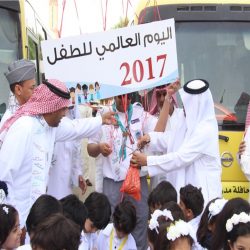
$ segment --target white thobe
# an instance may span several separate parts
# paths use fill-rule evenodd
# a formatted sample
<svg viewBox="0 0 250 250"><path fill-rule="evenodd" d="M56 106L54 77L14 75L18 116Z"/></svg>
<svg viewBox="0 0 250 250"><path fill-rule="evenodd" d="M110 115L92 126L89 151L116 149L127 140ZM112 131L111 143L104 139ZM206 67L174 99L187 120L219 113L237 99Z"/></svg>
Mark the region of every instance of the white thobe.
<svg viewBox="0 0 250 250"><path fill-rule="evenodd" d="M9 193L6 201L16 207L19 213L21 227L23 227L30 209L35 200L42 194L46 193L46 187L48 179L48 174L54 148L55 142L79 139L83 137L91 136L101 129L102 121L101 117L97 118L92 118L71 120L67 118L63 119L57 128L50 127L43 118L42 116L23 116L14 122L7 132L0 151L0 179L6 182Z"/></svg>
<svg viewBox="0 0 250 250"><path fill-rule="evenodd" d="M243 172L248 180L250 181L250 125L247 130L246 134L244 138L245 143L246 147L244 152L241 156L240 161L240 165Z"/></svg>
<svg viewBox="0 0 250 250"><path fill-rule="evenodd" d="M221 175L221 168L219 155L218 136L218 127L214 111L213 100L209 89L201 94L195 95L191 95L185 92L181 88L180 93L185 109L186 116L184 121L179 123L184 124L182 128L186 130L182 143L180 143L180 147L177 147L175 152L171 152L160 156L148 156L147 161L148 171L150 176L154 176L162 173L180 169L185 169L185 185L191 184L197 187L201 187L204 199L206 205L211 199L222 196ZM161 145L166 144L167 138L161 142L158 140ZM172 136L166 132L163 136L167 137ZM179 127L179 133L183 133ZM178 133L176 138L179 139Z"/></svg>
<svg viewBox="0 0 250 250"><path fill-rule="evenodd" d="M149 133L151 141L147 146L147 150L163 153L167 153L174 152L179 148L182 143L185 136L186 128L185 126L183 109L175 108L173 114L169 118L167 124L166 129L163 137L162 133L154 132ZM179 195L179 191L181 187L185 186L185 169L183 168L181 169L175 170L154 176L152 177L155 184L153 184L153 188L162 181L165 180L169 181L176 189L178 195Z"/></svg>
<svg viewBox="0 0 250 250"><path fill-rule="evenodd" d="M241 168L242 171L245 175L248 181L250 181L250 126L249 126L245 135L244 139L246 147L244 152L239 160L239 161ZM250 196L249 194L248 200L250 201Z"/></svg>
<svg viewBox="0 0 250 250"><path fill-rule="evenodd" d="M60 199L72 193L72 187L79 187L79 176L82 176L83 162L81 156L81 140L73 140L75 141L60 142L56 142L52 159L52 165L49 172L49 177L47 190L47 194L51 195L58 199Z"/></svg>
<svg viewBox="0 0 250 250"><path fill-rule="evenodd" d="M111 223L107 225L105 229L100 231L97 240L97 249L100 250L106 250L110 249L110 243L111 233L113 229L113 239L111 239L112 241L112 250L120 249L119 248L119 247L122 243L124 239L125 238L119 239L117 236L115 232L115 229L112 223ZM128 236L127 240L122 249L123 250L137 250L136 244L134 239L132 235L130 234L128 234Z"/></svg>

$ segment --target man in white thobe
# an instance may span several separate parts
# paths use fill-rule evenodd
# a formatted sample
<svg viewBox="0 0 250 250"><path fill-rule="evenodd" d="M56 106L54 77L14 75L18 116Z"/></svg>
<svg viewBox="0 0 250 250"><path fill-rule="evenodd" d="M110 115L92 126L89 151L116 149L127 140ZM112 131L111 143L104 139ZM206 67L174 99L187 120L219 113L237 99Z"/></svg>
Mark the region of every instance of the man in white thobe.
<svg viewBox="0 0 250 250"><path fill-rule="evenodd" d="M202 80L194 80L185 84L183 88L179 90L180 95L184 106L184 117L180 124L179 131L186 129L185 135L179 148L174 152L159 156L146 156L138 151L134 153L132 161L142 166L148 166L148 171L150 176L154 176L162 173L185 168L185 183L186 185L190 183L197 187L202 187L202 191L205 202L205 204L212 199L217 197L221 197L222 193L221 178L221 168L219 155L218 134L218 128L214 110L214 106L212 96L206 81ZM149 135L151 141L157 149L157 143L160 147L164 142L167 149L168 133L163 134L159 133ZM175 140L179 140L177 136ZM164 140L163 136L167 138Z"/></svg>
<svg viewBox="0 0 250 250"><path fill-rule="evenodd" d="M21 227L23 228L30 208L36 199L42 194L46 193L46 187L48 179L48 174L51 162L55 142L62 141L79 139L84 137L91 136L98 132L101 128L102 123L111 123L111 118L113 113L109 113L105 116L96 118L78 119L73 121L65 119L60 123L68 108L70 95L64 83L54 79L44 82L37 87L29 100L17 110L15 114L5 122L0 130L0 141L1 145L0 154L0 179L7 184L9 193L6 201L16 207L19 213Z"/></svg>
<svg viewBox="0 0 250 250"><path fill-rule="evenodd" d="M47 189L47 194L51 195L59 200L73 193L73 187L79 187L84 194L87 187L85 181L83 177L83 162L81 150L82 139L76 139L78 140L73 140L61 142L58 142L55 144L54 151L52 158L52 165L49 172L49 177ZM63 119L74 119L79 118L78 110L76 105L71 105L67 114Z"/></svg>
<svg viewBox="0 0 250 250"><path fill-rule="evenodd" d="M167 146L167 152L175 152L180 146L183 140L185 133L186 129L184 128L180 129L179 125L182 124L183 114L183 110L176 107L176 97L172 95L179 89L179 81L177 81L172 84L162 87L157 87L154 91L152 96L150 112L152 115L159 116L161 110L166 114L167 122L166 126L165 131L168 135ZM170 182L174 187L177 191L178 196L179 198L179 191L181 187L185 186L185 169L172 171L167 173L165 172L161 174L154 176L150 177L150 185L151 191L162 181L166 180ZM155 143L150 143L146 148L147 155L155 154L153 155L161 155L166 153L166 147L165 143L162 145L158 143L157 147L153 148Z"/></svg>
<svg viewBox="0 0 250 250"><path fill-rule="evenodd" d="M10 92L10 94L8 108L4 114L1 120L0 124L0 128L1 128L4 122L14 114L19 107L28 101L28 100L31 96L34 90L36 85L35 78L35 64L31 61L24 59L20 59L22 60L15 61L11 63L8 67L8 72L4 73L10 85L11 94Z"/></svg>

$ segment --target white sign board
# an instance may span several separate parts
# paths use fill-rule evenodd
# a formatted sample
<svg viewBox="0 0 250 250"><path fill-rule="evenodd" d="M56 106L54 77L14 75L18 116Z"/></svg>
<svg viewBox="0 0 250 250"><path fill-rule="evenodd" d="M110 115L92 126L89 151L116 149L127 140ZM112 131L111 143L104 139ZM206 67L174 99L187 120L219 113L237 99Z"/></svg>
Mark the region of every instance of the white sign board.
<svg viewBox="0 0 250 250"><path fill-rule="evenodd" d="M42 46L43 60L46 79L55 78L65 82L69 88L77 90L75 91L80 97L79 102L92 101L146 89L176 81L178 77L178 71L174 19L161 21L118 29L109 31L59 39L43 41Z"/></svg>

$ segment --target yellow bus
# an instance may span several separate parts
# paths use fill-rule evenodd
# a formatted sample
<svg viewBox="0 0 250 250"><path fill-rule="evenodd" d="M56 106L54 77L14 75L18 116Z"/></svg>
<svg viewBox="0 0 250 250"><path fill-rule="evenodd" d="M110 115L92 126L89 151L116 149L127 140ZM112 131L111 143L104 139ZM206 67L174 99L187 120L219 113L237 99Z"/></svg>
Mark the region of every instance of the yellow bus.
<svg viewBox="0 0 250 250"><path fill-rule="evenodd" d="M145 0L139 2L135 17L134 24L139 24L172 18L175 19L176 38L179 74L180 78L182 84L192 79L197 78L206 79L210 84L210 88L213 95L219 130L219 137L222 171L223 194L225 198L230 198L238 196L248 199L249 188L249 184L241 170L237 160L236 154L244 133L247 108L250 98L250 0L245 0Z"/></svg>
<svg viewBox="0 0 250 250"><path fill-rule="evenodd" d="M0 120L7 107L10 90L7 80L4 74L7 70L7 65L17 59L26 58L36 62L37 74L37 82L40 82L42 78L42 57L40 45L41 40L45 40L52 36L51 35L42 23L37 14L34 8L28 0L0 1Z"/></svg>

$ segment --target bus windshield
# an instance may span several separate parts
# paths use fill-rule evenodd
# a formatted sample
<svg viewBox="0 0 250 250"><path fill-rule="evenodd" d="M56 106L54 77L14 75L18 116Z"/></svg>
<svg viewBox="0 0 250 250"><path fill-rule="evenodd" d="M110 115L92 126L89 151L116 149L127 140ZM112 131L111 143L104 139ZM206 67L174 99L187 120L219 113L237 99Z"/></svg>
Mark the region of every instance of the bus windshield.
<svg viewBox="0 0 250 250"><path fill-rule="evenodd" d="M4 74L7 70L8 64L22 57L21 51L20 40L21 40L20 35L20 24L19 19L18 12L12 11L6 9L0 8L0 82L1 86L0 95L0 119L5 111L7 104L10 90L9 85L6 78Z"/></svg>
<svg viewBox="0 0 250 250"><path fill-rule="evenodd" d="M199 78L206 79L210 84L210 88L213 95L215 106L215 110L220 130L244 130L246 113L249 100L250 86L249 80L250 78L250 34L249 23L245 22L176 22L176 34L177 50L179 69L179 73L182 83L195 78Z"/></svg>

